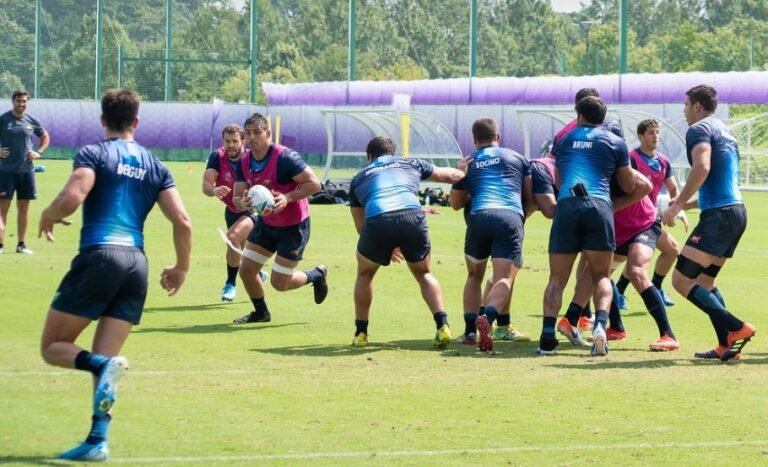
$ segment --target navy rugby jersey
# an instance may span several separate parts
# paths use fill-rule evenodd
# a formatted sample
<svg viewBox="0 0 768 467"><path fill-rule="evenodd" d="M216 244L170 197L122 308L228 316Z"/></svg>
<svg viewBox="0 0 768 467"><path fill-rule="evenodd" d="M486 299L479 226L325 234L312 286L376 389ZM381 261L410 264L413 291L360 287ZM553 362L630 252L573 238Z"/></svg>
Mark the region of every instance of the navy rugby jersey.
<svg viewBox="0 0 768 467"><path fill-rule="evenodd" d="M350 207L364 207L366 218L374 217L383 213L413 208L422 209L417 197L420 181L429 178L434 170L434 165L418 159L405 158L397 156L381 156L376 159L357 174L352 180L350 186Z"/></svg>
<svg viewBox="0 0 768 467"><path fill-rule="evenodd" d="M0 140L2 140L2 146L9 149L9 155L5 158L0 160L0 172L5 173L25 173L32 172L34 168L33 162L28 159L27 155L33 148L31 137L33 134L39 138L46 132L39 121L25 113L21 118L17 118L13 115L12 110L0 115Z"/></svg>
<svg viewBox="0 0 768 467"><path fill-rule="evenodd" d="M83 226L81 230L80 249L96 245L119 245L143 248L143 229L144 221L156 202L160 192L175 186L174 180L168 169L153 156L148 150L134 142L116 138L112 138L98 143L85 146L75 155L74 168L85 167L92 169L95 173L95 184L83 203Z"/></svg>
<svg viewBox="0 0 768 467"><path fill-rule="evenodd" d="M557 158L557 166L561 183L561 187L558 196L558 201L574 196L571 192L571 188L580 183L584 185L587 195L603 199L610 202L610 180L616 169L630 165L627 147L623 139L600 127L581 126L568 133L562 140Z"/></svg>
<svg viewBox="0 0 768 467"><path fill-rule="evenodd" d="M454 189L467 190L472 199L471 214L488 209L511 209L524 216L524 212L522 204L522 193L524 177L531 175L530 165L524 157L511 149L495 146L489 146L478 149L471 155L466 177L460 182L454 185Z"/></svg>
<svg viewBox="0 0 768 467"><path fill-rule="evenodd" d="M703 211L714 208L742 203L742 196L738 185L739 181L739 152L738 145L734 137L730 135L724 123L713 116L708 116L689 127L686 136L687 158L692 166L692 152L695 146L701 143L708 143L711 147L711 157L710 170L706 179L699 189L698 194L698 200L699 208Z"/></svg>

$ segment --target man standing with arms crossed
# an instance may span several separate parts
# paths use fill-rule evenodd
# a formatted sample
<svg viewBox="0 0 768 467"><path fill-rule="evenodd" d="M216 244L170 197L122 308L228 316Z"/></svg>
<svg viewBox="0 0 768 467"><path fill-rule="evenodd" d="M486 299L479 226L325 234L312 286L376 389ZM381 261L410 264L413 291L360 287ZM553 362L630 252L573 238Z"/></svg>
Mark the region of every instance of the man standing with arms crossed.
<svg viewBox="0 0 768 467"><path fill-rule="evenodd" d="M53 298L46 320L41 340L41 356L48 364L91 372L94 380L92 427L85 441L74 448L59 455L60 459L75 461L106 461L109 455L107 440L117 383L128 367L128 360L118 355L133 325L139 324L147 292L147 260L143 251L143 228L146 217L156 202L172 225L177 265L163 269L160 284L172 296L181 288L188 271L191 247L191 224L169 171L147 150L132 140L138 121L139 98L134 92L126 90L110 90L101 98L102 125L106 127L106 140L85 146L75 156L73 172L63 189L41 215L39 233L52 242L54 224L70 225L66 219L83 203L83 220L79 252ZM81 349L74 342L92 321L98 321L91 352Z"/></svg>
<svg viewBox="0 0 768 467"><path fill-rule="evenodd" d="M674 288L683 296L709 316L717 336L718 345L708 351L696 353L695 358L728 360L740 358L742 349L755 334L754 326L737 318L725 308L725 300L715 284L716 277L727 260L732 257L741 237L746 229L747 215L739 188L739 152L737 142L728 132L723 122L713 116L717 106L717 92L712 86L700 85L687 90L686 95L684 113L689 128L686 134L687 157L692 168L684 188L676 199L672 199L663 219L666 225L674 226L676 216L683 210L698 206L701 211L699 222L691 233L677 261L672 280Z"/></svg>
<svg viewBox="0 0 768 467"><path fill-rule="evenodd" d="M17 200L17 253L34 254L25 244L28 219L29 200L37 199L33 161L39 159L50 143L49 135L37 120L26 113L28 102L28 95L26 91L16 90L12 96L13 109L0 116L0 141L3 145L0 149L0 255L4 252L4 236L11 202L15 192ZM39 146L37 150L33 150L31 138L33 134L39 138Z"/></svg>

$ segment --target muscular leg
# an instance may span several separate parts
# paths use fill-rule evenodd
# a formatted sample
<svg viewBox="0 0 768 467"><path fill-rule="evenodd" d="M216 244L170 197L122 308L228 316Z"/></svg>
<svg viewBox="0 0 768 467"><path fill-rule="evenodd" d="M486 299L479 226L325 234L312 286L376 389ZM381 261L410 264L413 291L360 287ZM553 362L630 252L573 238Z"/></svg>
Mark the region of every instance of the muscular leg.
<svg viewBox="0 0 768 467"><path fill-rule="evenodd" d="M26 199L25 200L17 199L17 210L18 208L17 218L18 226L17 224L18 240L17 238L18 243L24 243L27 229L28 221L28 212L30 200Z"/></svg>
<svg viewBox="0 0 768 467"><path fill-rule="evenodd" d="M463 295L463 306L465 313L473 313L476 315L481 305L486 303L487 294L490 290L490 287L486 286L484 295L481 298L481 287L487 264L487 260L476 261L465 256L465 261L467 269L467 277L464 288Z"/></svg>
<svg viewBox="0 0 768 467"><path fill-rule="evenodd" d="M243 216L234 223L227 232L227 238L232 244L242 249L245 246L247 237L254 225L252 219L248 216ZM228 266L236 268L239 268L240 264L240 255L228 246L227 249L227 255L226 257Z"/></svg>
<svg viewBox="0 0 768 467"><path fill-rule="evenodd" d="M675 238L668 231L663 231L659 239L656 246L660 253L656 261L654 273L652 278L652 282L661 292L663 282L665 278L674 265L679 251L679 246ZM669 297L662 296L663 299L668 302L670 306L674 304Z"/></svg>
<svg viewBox="0 0 768 467"><path fill-rule="evenodd" d="M544 314L545 319L549 318L556 321L562 301L563 290L567 284L577 254L549 254L550 274L548 284L545 290L543 302ZM554 325L553 323L551 333L554 334Z"/></svg>
<svg viewBox="0 0 768 467"><path fill-rule="evenodd" d="M89 318L80 317L51 308L49 308L41 339L41 355L44 361L51 365L70 369L75 368L75 357L85 349L74 344L81 333L91 322Z"/></svg>
<svg viewBox="0 0 768 467"><path fill-rule="evenodd" d="M409 269L419 285L423 299L433 314L444 311L444 307L442 290L440 284L431 272L430 267L431 254L428 254L424 260L414 263L407 263Z"/></svg>
<svg viewBox="0 0 768 467"><path fill-rule="evenodd" d="M265 295L262 281L259 276L259 272L265 263L274 253L254 243L247 241L244 248L245 254L241 260L239 274L248 295L252 299L263 299ZM254 252L256 256L248 252Z"/></svg>
<svg viewBox="0 0 768 467"><path fill-rule="evenodd" d="M660 338L666 334L674 338L674 334L669 323L665 305L659 291L652 283L649 279L647 273L647 268L653 256L653 249L646 245L638 243L632 243L629 248L629 253L627 265L627 271L630 279L634 287L641 296L648 311L656 323L658 327Z"/></svg>
<svg viewBox="0 0 768 467"><path fill-rule="evenodd" d="M365 321L366 325L369 319L370 308L373 297L373 292L372 281L377 271L380 266L364 257L358 251L357 256L357 276L354 288L355 317L357 321Z"/></svg>
<svg viewBox="0 0 768 467"><path fill-rule="evenodd" d="M7 218L11 204L12 199L0 199L0 244L3 243L5 231L7 223Z"/></svg>
<svg viewBox="0 0 768 467"><path fill-rule="evenodd" d="M303 286L309 284L309 276L303 271L294 270L300 261L290 260L277 254L270 277L270 282L274 289L280 291L286 291L295 289Z"/></svg>
<svg viewBox="0 0 768 467"><path fill-rule="evenodd" d="M596 325L601 322L605 326L609 307L611 303L613 292L610 277L613 253L606 251L602 251L584 250L583 253L589 265L590 274L594 287L593 300L596 313Z"/></svg>

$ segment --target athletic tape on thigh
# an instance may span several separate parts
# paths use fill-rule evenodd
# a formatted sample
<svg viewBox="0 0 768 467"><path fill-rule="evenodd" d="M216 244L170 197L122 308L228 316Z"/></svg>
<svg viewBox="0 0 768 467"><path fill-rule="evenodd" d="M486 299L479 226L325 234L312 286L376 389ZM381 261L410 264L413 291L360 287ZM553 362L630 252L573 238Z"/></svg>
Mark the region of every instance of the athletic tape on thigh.
<svg viewBox="0 0 768 467"><path fill-rule="evenodd" d="M703 268L702 273L710 277L716 278L720 271L722 267L722 266L714 264L712 264L706 268Z"/></svg>
<svg viewBox="0 0 768 467"><path fill-rule="evenodd" d="M272 267L272 271L280 274L289 275L293 275L293 274L296 269L296 267L289 267L283 266L275 262Z"/></svg>
<svg viewBox="0 0 768 467"><path fill-rule="evenodd" d="M675 267L675 269L685 276L691 279L695 279L701 274L704 269L701 265L690 259L686 257L681 254L678 257Z"/></svg>
<svg viewBox="0 0 768 467"><path fill-rule="evenodd" d="M244 249L242 255L246 258L257 263L264 265L269 259L268 257L249 249ZM273 270L277 270L274 268L279 265L275 264L273 267Z"/></svg>

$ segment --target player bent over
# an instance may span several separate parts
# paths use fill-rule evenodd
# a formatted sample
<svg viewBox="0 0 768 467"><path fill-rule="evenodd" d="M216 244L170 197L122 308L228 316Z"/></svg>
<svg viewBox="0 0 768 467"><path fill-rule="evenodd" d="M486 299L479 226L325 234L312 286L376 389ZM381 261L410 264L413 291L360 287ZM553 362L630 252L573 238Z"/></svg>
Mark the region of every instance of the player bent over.
<svg viewBox="0 0 768 467"><path fill-rule="evenodd" d="M465 256L468 273L463 295L465 328L461 341L468 344L476 340L481 351L492 351L494 334L504 337L504 333L509 333L510 313L500 314L509 304L515 278L522 264L522 245L524 234L525 205L533 205L529 162L524 157L509 149L499 147L499 135L496 122L489 118L480 118L473 123L472 130L476 151L468 158L462 160L460 168L466 170L466 177L452 188L450 196L451 206L458 211L464 206L468 197L473 200L465 240ZM485 303L484 315L477 316L482 301L481 290L489 256L493 268L492 284ZM500 332L491 332L492 326L497 319Z"/></svg>
<svg viewBox="0 0 768 467"><path fill-rule="evenodd" d="M320 190L321 185L316 175L296 151L272 142L269 121L261 114L255 113L245 120L244 127L249 150L242 158L238 168L233 200L236 207L241 210L249 210L251 201L247 193L248 186L262 185L271 190L274 196L275 208L271 213L262 216L248 236L240 266L240 276L255 310L233 321L237 323L268 322L272 319L266 303L263 283L259 273L269 258L276 254L269 281L275 290L287 291L312 283L315 303L320 304L325 300L328 290L326 279L327 269L323 264L306 271L296 271L310 236L310 222L308 197Z"/></svg>
<svg viewBox="0 0 768 467"><path fill-rule="evenodd" d="M59 455L61 459L76 461L105 461L108 457L107 439L118 382L128 367L128 360L118 354L133 325L139 323L147 292L147 261L143 251L143 226L147 215L156 202L172 224L177 263L174 267L165 268L161 276L161 286L174 296L184 282L188 270L191 247L191 225L170 172L144 148L132 140L138 121L139 98L133 91L113 90L106 92L101 101L102 123L106 128L106 140L81 148L75 156L73 173L60 193L41 215L39 233L52 242L55 223L69 224L65 219L83 203L83 222L79 250L55 295L47 316L41 340L41 355L48 364L87 371L93 374L94 385L92 427L85 441L74 448ZM92 321L98 321L90 353L76 345L75 340Z"/></svg>
<svg viewBox="0 0 768 467"><path fill-rule="evenodd" d="M225 205L224 216L227 228L227 237L230 243L242 249L245 244L246 238L258 220L251 210L241 211L235 206L233 200L233 190L236 179L236 175L244 150L244 131L239 125L231 124L224 127L222 131L223 146L214 151L209 157L203 177L202 190L206 196L219 198ZM228 246L226 255L227 269L227 278L221 293L221 301L233 301L236 295L236 283L240 262L240 257L238 253ZM265 274L262 279L266 278Z"/></svg>
<svg viewBox="0 0 768 467"><path fill-rule="evenodd" d="M368 345L368 329L370 309L373 297L372 281L380 266L387 266L392 261L398 262L403 259L420 287L422 296L433 315L437 330L434 341L436 348L445 348L451 340L451 334L444 306L442 290L430 267L430 254L431 248L427 223L417 197L420 180L427 180L443 183L456 183L464 177L464 172L451 168L438 168L422 160L395 156L396 148L391 138L375 137L367 144L366 153L370 163L353 178L350 187L350 209L359 237L357 248L357 275L354 292L356 330L352 346L361 347Z"/></svg>
<svg viewBox="0 0 768 467"><path fill-rule="evenodd" d="M698 206L701 210L700 220L691 233L677 261L672 281L676 290L709 316L717 336L718 345L709 351L695 353L696 358L729 360L740 358L742 349L755 334L754 326L737 318L726 309L725 300L715 284L716 277L727 260L732 257L741 237L746 229L747 216L739 187L739 152L737 143L722 121L714 117L717 104L717 91L709 85L699 85L688 90L686 94L684 113L689 128L686 134L687 157L692 168L686 183L678 198L670 200L670 206L664 214L664 223L674 227L675 218L681 210ZM698 191L698 199L693 197Z"/></svg>

